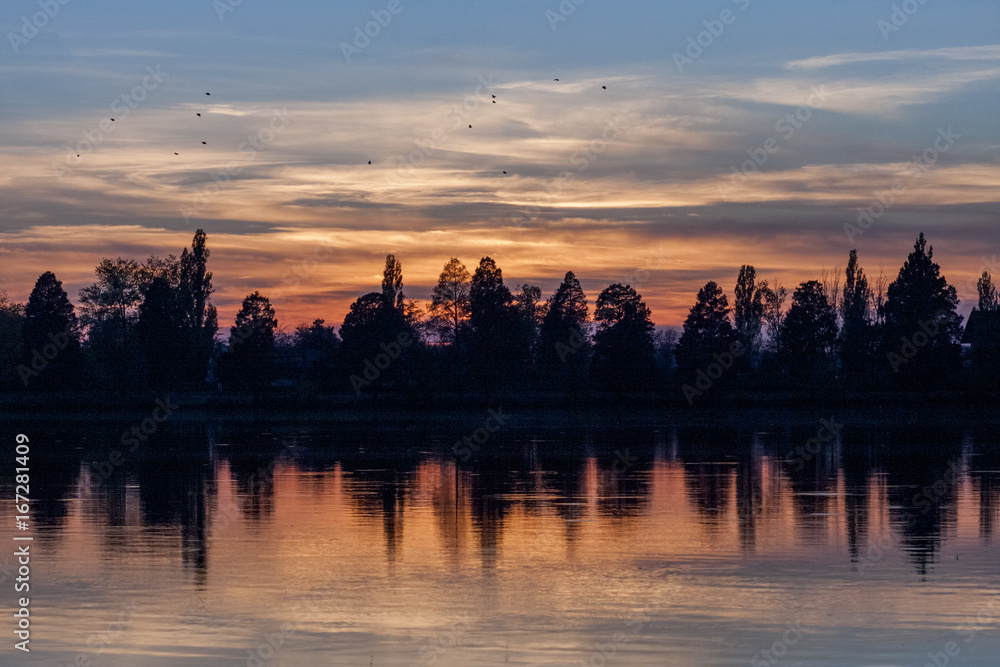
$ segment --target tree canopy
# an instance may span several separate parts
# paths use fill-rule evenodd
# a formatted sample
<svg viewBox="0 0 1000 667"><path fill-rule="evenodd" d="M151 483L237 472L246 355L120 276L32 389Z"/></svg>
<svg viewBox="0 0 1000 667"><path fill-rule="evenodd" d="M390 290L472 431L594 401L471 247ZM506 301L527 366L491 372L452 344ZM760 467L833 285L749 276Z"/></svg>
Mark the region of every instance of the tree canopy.
<svg viewBox="0 0 1000 667"><path fill-rule="evenodd" d="M598 380L618 389L648 389L653 372L654 359L653 328L650 310L637 292L629 285L615 283L604 289L597 299L594 317L597 327L594 338L594 374Z"/></svg>
<svg viewBox="0 0 1000 667"><path fill-rule="evenodd" d="M735 332L729 318L730 310L727 297L717 283L710 281L699 290L696 301L685 320L682 333L675 350L678 365L683 369L689 371L697 369L711 362L713 354L728 350L735 340Z"/></svg>
<svg viewBox="0 0 1000 667"><path fill-rule="evenodd" d="M978 301L966 335L971 351L961 350L957 292L942 274L922 233L891 284L881 274L874 282L862 267L856 250L850 250L846 271L835 279L826 272L797 286L786 311L787 290L775 280L761 280L751 263L740 266L731 303L719 284L710 280L699 290L680 331L655 329L649 307L635 288L624 281L606 286L591 309L578 277L569 270L547 300L538 285L523 283L509 289L495 259L483 256L472 275L457 257L446 262L426 306L404 296L402 264L393 253L386 256L379 285L354 300L339 329L318 318L280 330L274 304L259 290L246 295L225 339L218 339L218 313L211 300L215 289L207 236L200 228L180 256L101 259L95 269L96 281L80 290L79 314L52 272L40 275L24 307L0 293L0 386L9 389L87 386L117 391L207 389L221 379L224 390L297 388L303 396L314 391L355 393L376 399L387 391L406 395L414 401L439 395L531 391L562 393L586 401L590 392L674 391L690 398L711 392L809 396L809 392L895 392L970 387L986 396L998 389L1000 346L997 291L987 270L977 280Z"/></svg>

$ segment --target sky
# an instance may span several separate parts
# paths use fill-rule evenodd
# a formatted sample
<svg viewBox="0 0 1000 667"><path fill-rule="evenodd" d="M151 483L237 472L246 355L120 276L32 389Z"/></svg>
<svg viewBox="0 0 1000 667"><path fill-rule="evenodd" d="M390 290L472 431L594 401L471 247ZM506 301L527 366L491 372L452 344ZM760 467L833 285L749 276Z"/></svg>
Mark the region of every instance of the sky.
<svg viewBox="0 0 1000 667"><path fill-rule="evenodd" d="M966 314L976 300L975 278L986 269L1000 278L1000 14L991 0L938 0L813 2L725 0L691 2L342 0L337 1L187 0L172 1L6 0L0 10L0 283L14 301L25 301L39 273L53 270L75 303L101 258L178 255L199 227L207 232L221 326L229 327L243 297L256 289L272 298L282 328L319 318L338 326L353 299L379 287L384 256L393 252L402 263L406 296L426 302L447 259L458 256L472 271L486 254L496 259L509 286L532 282L551 295L567 270L576 272L592 305L604 286L629 282L643 295L658 326L680 326L701 285L715 279L730 296L741 264L787 287L842 270L853 247L868 275L894 278L919 232L925 233Z"/></svg>

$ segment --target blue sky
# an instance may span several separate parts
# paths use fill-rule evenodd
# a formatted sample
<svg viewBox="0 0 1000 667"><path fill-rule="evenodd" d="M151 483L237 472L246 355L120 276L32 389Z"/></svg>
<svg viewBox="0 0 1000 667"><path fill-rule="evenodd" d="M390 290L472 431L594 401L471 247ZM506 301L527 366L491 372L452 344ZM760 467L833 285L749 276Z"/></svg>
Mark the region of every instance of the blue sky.
<svg viewBox="0 0 1000 667"><path fill-rule="evenodd" d="M43 10L38 2L14 0L0 9L0 201L0 288L22 301L39 272L54 268L74 297L101 257L177 253L198 226L208 231L224 322L249 290L280 293L279 318L291 323L321 316L338 323L351 299L375 286L383 254L394 251L403 262L409 297L426 298L443 264L455 254L472 268L485 253L495 256L510 283L530 281L550 292L567 269L576 271L592 300L607 283L632 276L661 324L679 324L700 285L712 278L731 291L740 263L791 286L843 265L852 246L869 272L894 276L918 232L924 230L968 310L975 274L996 267L1000 121L1000 12L987 1L793 3L752 0L701 2L388 2L150 2L50 1L44 27L26 39L23 24ZM319 245L337 250L300 285L286 279ZM897 195L867 230L844 231L896 183ZM347 61L341 47L374 20L373 11L387 24ZM915 167L906 165L937 142L941 148ZM127 114L117 99L137 93ZM678 72L676 53L695 56ZM689 39L702 41L701 52L687 51Z"/></svg>

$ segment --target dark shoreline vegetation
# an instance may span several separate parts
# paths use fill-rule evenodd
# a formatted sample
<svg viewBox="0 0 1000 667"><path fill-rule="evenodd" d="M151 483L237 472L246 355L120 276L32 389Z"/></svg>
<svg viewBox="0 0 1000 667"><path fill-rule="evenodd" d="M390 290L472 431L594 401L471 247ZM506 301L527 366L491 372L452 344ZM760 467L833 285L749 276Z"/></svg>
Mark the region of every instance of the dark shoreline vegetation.
<svg viewBox="0 0 1000 667"><path fill-rule="evenodd" d="M402 264L392 255L387 255L381 288L356 299L338 330L321 319L283 332L269 297L256 290L245 298L225 341L219 334L206 234L200 229L180 257L102 260L96 269L97 282L81 290L77 309L51 271L40 276L26 304L12 303L0 292L0 410L129 409L168 396L180 404L209 411L425 410L498 406L560 409L605 407L621 412L629 407L853 406L994 404L1000 384L1000 303L988 272L978 283L979 301L964 327L956 293L933 260L933 251L921 233L894 280L869 280L852 250L845 272L803 282L793 291L757 278L753 265L739 267L732 302L714 280L702 286L681 331L656 329L643 298L630 284L614 283L602 291L592 309L572 270L546 301L537 286L524 284L510 290L493 258L484 257L472 275L456 257L446 263L426 309L404 296ZM281 286L284 291L302 283L297 275Z"/></svg>
<svg viewBox="0 0 1000 667"><path fill-rule="evenodd" d="M897 409L902 411L982 409L988 414L999 396L978 391L895 391L852 393L830 391L804 396L795 390L762 393L720 392L708 400L690 406L681 395L655 392L631 393L599 392L573 396L555 392L498 392L489 396L440 392L422 396L400 393L382 393L377 398L336 393L303 395L294 389L268 389L258 394L220 391L143 391L126 394L114 392L71 390L44 392L0 392L0 415L28 416L29 410L41 415L61 415L83 412L83 416L115 415L152 409L157 400L167 400L179 406L178 410L198 414L200 418L251 415L267 420L299 417L355 420L376 419L382 416L463 413L499 406L522 412L597 412L610 414L655 413L668 415L797 410L829 409L883 412Z"/></svg>
<svg viewBox="0 0 1000 667"><path fill-rule="evenodd" d="M475 469L484 469L528 455L528 448L548 457L578 458L601 452L601 460L612 460L623 451L638 454L643 466L650 462L654 447L669 447L685 457L731 459L761 445L778 464L796 464L798 457L813 465L834 457L876 457L918 467L926 457L941 459L930 468L944 468L938 463L964 453L968 436L979 444L976 455L992 461L1000 452L995 445L1000 414L985 405L891 405L879 407L816 406L807 408L744 406L722 409L707 407L668 409L652 407L551 409L543 407L455 407L400 410L394 407L308 411L283 408L259 410L212 407L177 402L177 409L142 436L135 438L145 419L155 416L148 402L127 407L12 411L0 405L0 424L30 433L39 455L49 462L81 460L95 466L114 458L114 468L130 469L140 462L171 462L210 457L215 444L242 456L268 458L318 456L355 461L414 461L433 456ZM501 417L502 426L483 433L481 446L468 447L491 413Z"/></svg>

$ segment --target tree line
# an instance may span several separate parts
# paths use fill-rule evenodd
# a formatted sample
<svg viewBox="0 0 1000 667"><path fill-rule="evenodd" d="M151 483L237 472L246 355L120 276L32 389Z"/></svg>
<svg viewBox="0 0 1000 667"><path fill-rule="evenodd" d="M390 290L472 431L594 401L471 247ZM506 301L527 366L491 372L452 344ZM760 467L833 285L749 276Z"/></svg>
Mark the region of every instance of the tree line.
<svg viewBox="0 0 1000 667"><path fill-rule="evenodd" d="M793 290L757 278L753 265L739 267L731 302L721 286L711 280L700 289L681 330L656 331L642 296L629 284L614 283L602 290L592 307L573 271L567 272L555 292L544 301L539 287L525 283L508 288L494 259L484 256L472 273L457 257L446 262L426 308L404 295L402 263L393 255L386 256L381 289L355 299L338 330L321 319L283 331L268 297L256 290L245 298L224 341L211 298L214 289L206 234L200 229L179 257L103 260L96 266L96 283L82 289L75 307L52 271L39 276L26 304L13 303L0 292L0 386L7 390L99 389L110 390L298 392L304 397L320 393L368 396L538 392L582 399L596 395L636 393L671 396L691 404L724 396L783 396L791 400L892 391L995 393L1000 362L1000 306L989 273L978 279L979 299L971 317L976 332L963 330L956 291L943 276L922 233L894 279L869 279L852 249L844 274L804 281Z"/></svg>

